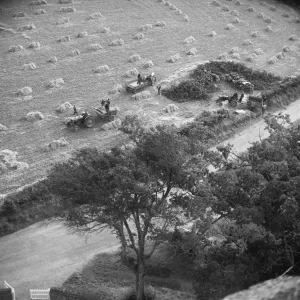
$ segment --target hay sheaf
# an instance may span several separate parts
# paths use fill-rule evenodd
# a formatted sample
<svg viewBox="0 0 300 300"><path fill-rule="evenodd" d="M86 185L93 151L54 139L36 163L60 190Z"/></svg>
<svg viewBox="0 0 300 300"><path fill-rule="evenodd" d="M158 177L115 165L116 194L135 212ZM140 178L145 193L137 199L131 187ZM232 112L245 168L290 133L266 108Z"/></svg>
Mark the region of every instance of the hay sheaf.
<svg viewBox="0 0 300 300"><path fill-rule="evenodd" d="M132 55L131 55L128 60L130 62L134 62L142 60L141 59L140 55L136 54Z"/></svg>
<svg viewBox="0 0 300 300"><path fill-rule="evenodd" d="M232 21L232 23L236 24L241 23L241 21L238 17L234 17Z"/></svg>
<svg viewBox="0 0 300 300"><path fill-rule="evenodd" d="M235 5L241 5L241 2L239 0L235 2Z"/></svg>
<svg viewBox="0 0 300 300"><path fill-rule="evenodd" d="M230 23L226 25L225 28L227 30L234 30L235 28L236 27L232 24Z"/></svg>
<svg viewBox="0 0 300 300"><path fill-rule="evenodd" d="M134 69L131 69L127 71L126 70L125 77L137 77L137 76L139 73L137 69L136 68L132 68Z"/></svg>
<svg viewBox="0 0 300 300"><path fill-rule="evenodd" d="M53 56L49 58L48 61L48 62L52 63L56 63L58 60L56 56Z"/></svg>
<svg viewBox="0 0 300 300"><path fill-rule="evenodd" d="M143 33L139 33L135 35L134 35L133 39L140 40L145 38L145 35Z"/></svg>
<svg viewBox="0 0 300 300"><path fill-rule="evenodd" d="M81 32L80 31L77 35L77 38L83 38L89 35L88 34L86 31L85 31Z"/></svg>
<svg viewBox="0 0 300 300"><path fill-rule="evenodd" d="M158 27L162 27L166 26L166 22L164 21L157 21L154 26Z"/></svg>
<svg viewBox="0 0 300 300"><path fill-rule="evenodd" d="M251 54L249 54L245 59L246 61L251 62L252 62L252 63L256 61L257 57L257 55L253 53Z"/></svg>
<svg viewBox="0 0 300 300"><path fill-rule="evenodd" d="M65 35L67 36L62 36L57 39L57 42L67 42L71 40L71 39L70 35Z"/></svg>
<svg viewBox="0 0 300 300"><path fill-rule="evenodd" d="M21 32L23 31L27 31L36 29L36 26L33 24L26 24L28 25L19 26L17 29L17 31Z"/></svg>
<svg viewBox="0 0 300 300"><path fill-rule="evenodd" d="M179 110L178 106L177 106L174 104L170 104L166 106L163 110L163 111L167 113L171 113L176 111Z"/></svg>
<svg viewBox="0 0 300 300"><path fill-rule="evenodd" d="M116 120L109 122L105 124L101 127L103 130L107 130L118 129L121 125L122 123L120 119L116 119Z"/></svg>
<svg viewBox="0 0 300 300"><path fill-rule="evenodd" d="M31 39L27 34L23 33L22 32L21 36L26 39Z"/></svg>
<svg viewBox="0 0 300 300"><path fill-rule="evenodd" d="M267 23L272 23L272 19L268 17L263 20Z"/></svg>
<svg viewBox="0 0 300 300"><path fill-rule="evenodd" d="M275 55L276 57L276 58L280 59L284 59L284 54L281 52L280 52Z"/></svg>
<svg viewBox="0 0 300 300"><path fill-rule="evenodd" d="M21 45L14 45L10 46L10 47L8 51L10 52L14 52L23 51L25 48Z"/></svg>
<svg viewBox="0 0 300 300"><path fill-rule="evenodd" d="M283 47L282 50L284 52L289 52L290 50L290 46L287 45Z"/></svg>
<svg viewBox="0 0 300 300"><path fill-rule="evenodd" d="M72 57L80 55L80 50L78 49L73 49L70 54L71 57L72 55Z"/></svg>
<svg viewBox="0 0 300 300"><path fill-rule="evenodd" d="M182 15L184 13L179 9L177 9L176 12L177 15Z"/></svg>
<svg viewBox="0 0 300 300"><path fill-rule="evenodd" d="M93 20L103 18L103 16L99 11L98 13L94 13L88 16L88 20Z"/></svg>
<svg viewBox="0 0 300 300"><path fill-rule="evenodd" d="M147 31L152 28L152 24L146 24L141 26L140 26L139 30L142 31Z"/></svg>
<svg viewBox="0 0 300 300"><path fill-rule="evenodd" d="M259 12L257 16L257 17L262 19L265 18L265 14L261 12Z"/></svg>
<svg viewBox="0 0 300 300"><path fill-rule="evenodd" d="M59 4L66 4L73 3L73 0L59 0L58 3Z"/></svg>
<svg viewBox="0 0 300 300"><path fill-rule="evenodd" d="M47 83L46 86L48 88L58 88L65 84L64 80L62 79L64 78L59 78L52 80Z"/></svg>
<svg viewBox="0 0 300 300"><path fill-rule="evenodd" d="M27 86L26 86L22 88L17 91L17 95L22 96L27 96L32 94L33 92L32 88Z"/></svg>
<svg viewBox="0 0 300 300"><path fill-rule="evenodd" d="M60 8L59 12L66 13L71 13L76 12L76 8L72 7L64 7Z"/></svg>
<svg viewBox="0 0 300 300"><path fill-rule="evenodd" d="M260 35L258 31L254 31L256 32L252 32L251 35L253 37L258 37Z"/></svg>
<svg viewBox="0 0 300 300"><path fill-rule="evenodd" d="M137 100L147 99L151 97L151 95L150 91L146 90L148 91L143 91L139 93L135 94L131 97L132 99Z"/></svg>
<svg viewBox="0 0 300 300"><path fill-rule="evenodd" d="M271 11L276 11L276 7L272 6L270 6L269 9Z"/></svg>
<svg viewBox="0 0 300 300"><path fill-rule="evenodd" d="M294 34L293 36L292 34L289 38L290 41L296 41L300 38L298 36Z"/></svg>
<svg viewBox="0 0 300 300"><path fill-rule="evenodd" d="M238 53L232 53L231 56L232 59L236 59L239 60L240 58L240 54Z"/></svg>
<svg viewBox="0 0 300 300"><path fill-rule="evenodd" d="M253 51L256 55L260 55L264 54L264 52L262 48L258 48Z"/></svg>
<svg viewBox="0 0 300 300"><path fill-rule="evenodd" d="M70 23L70 18L69 17L65 17L61 19L56 21L56 25L61 25L65 24Z"/></svg>
<svg viewBox="0 0 300 300"><path fill-rule="evenodd" d="M155 65L154 64L151 60L148 61L143 64L144 69L145 68L151 68Z"/></svg>
<svg viewBox="0 0 300 300"><path fill-rule="evenodd" d="M96 73L104 73L109 71L110 69L108 65L103 65L96 67L93 71Z"/></svg>
<svg viewBox="0 0 300 300"><path fill-rule="evenodd" d="M73 106L70 102L66 102L60 105L60 106L56 108L56 112L61 113L65 112L72 108Z"/></svg>
<svg viewBox="0 0 300 300"><path fill-rule="evenodd" d="M254 43L249 39L247 39L243 41L242 44L243 45L251 45Z"/></svg>
<svg viewBox="0 0 300 300"><path fill-rule="evenodd" d="M224 6L223 5L222 10L226 12L230 11L229 7L228 6Z"/></svg>
<svg viewBox="0 0 300 300"><path fill-rule="evenodd" d="M234 16L239 17L239 13L235 10L233 10L229 13Z"/></svg>
<svg viewBox="0 0 300 300"><path fill-rule="evenodd" d="M45 0L34 0L36 1L32 1L31 4L32 5L46 5L47 3L47 1Z"/></svg>
<svg viewBox="0 0 300 300"><path fill-rule="evenodd" d="M170 63L174 63L180 60L181 58L178 52L177 54L173 55L168 58L167 59L166 61Z"/></svg>
<svg viewBox="0 0 300 300"><path fill-rule="evenodd" d="M221 6L220 2L216 0L214 0L210 3L213 5L218 7Z"/></svg>
<svg viewBox="0 0 300 300"><path fill-rule="evenodd" d="M6 131L7 129L7 127L1 124L0 125L0 131Z"/></svg>
<svg viewBox="0 0 300 300"><path fill-rule="evenodd" d="M97 43L98 44L91 44L86 47L88 51L97 51L102 49L102 46L101 45Z"/></svg>
<svg viewBox="0 0 300 300"><path fill-rule="evenodd" d="M229 54L238 53L239 52L239 48L237 46L235 47L234 47L228 51Z"/></svg>
<svg viewBox="0 0 300 300"><path fill-rule="evenodd" d="M111 31L110 28L106 27L103 27L99 29L98 28L97 32L102 33L109 33Z"/></svg>
<svg viewBox="0 0 300 300"><path fill-rule="evenodd" d="M185 53L188 55L196 55L197 51L198 50L194 47L190 49Z"/></svg>
<svg viewBox="0 0 300 300"><path fill-rule="evenodd" d="M213 37L217 35L218 34L214 31L213 31L209 33L208 36Z"/></svg>
<svg viewBox="0 0 300 300"><path fill-rule="evenodd" d="M268 65L269 64L276 64L274 63L278 62L278 58L275 56L272 57L267 60Z"/></svg>
<svg viewBox="0 0 300 300"><path fill-rule="evenodd" d="M183 43L186 44L190 44L195 42L196 40L193 36L189 36L191 37L186 38Z"/></svg>
<svg viewBox="0 0 300 300"><path fill-rule="evenodd" d="M13 16L15 18L27 17L27 14L24 12L16 12L18 13L14 13Z"/></svg>
<svg viewBox="0 0 300 300"><path fill-rule="evenodd" d="M272 26L267 26L265 29L266 32L272 32L273 31L271 27Z"/></svg>
<svg viewBox="0 0 300 300"><path fill-rule="evenodd" d="M41 48L41 46L39 42L31 42L28 46L28 48L35 49L36 49L36 50Z"/></svg>
<svg viewBox="0 0 300 300"><path fill-rule="evenodd" d="M46 10L44 9L39 9L35 11L35 14L38 15L47 14Z"/></svg>
<svg viewBox="0 0 300 300"><path fill-rule="evenodd" d="M61 138L57 140L54 140L52 141L44 147L44 150L48 152L49 151L53 151L58 149L59 148L63 147L67 147L69 144L64 137Z"/></svg>
<svg viewBox="0 0 300 300"><path fill-rule="evenodd" d="M190 19L189 18L187 15L184 15L184 19L183 20L187 22L189 22Z"/></svg>
<svg viewBox="0 0 300 300"><path fill-rule="evenodd" d="M41 112L37 111L32 111L34 112L30 112L26 115L25 119L28 121L33 122L35 121L44 119L44 115Z"/></svg>
<svg viewBox="0 0 300 300"><path fill-rule="evenodd" d="M35 70L36 68L36 67L35 63L31 62L30 63L24 64L21 69L24 70Z"/></svg>
<svg viewBox="0 0 300 300"><path fill-rule="evenodd" d="M0 174L3 174L7 172L19 169L20 170L24 169L29 167L27 163L17 161L17 157L18 153L14 151L8 150L10 149L0 150Z"/></svg>
<svg viewBox="0 0 300 300"><path fill-rule="evenodd" d="M169 8L171 9L169 10L176 10L174 11L178 10L176 6L172 4L171 4Z"/></svg>
<svg viewBox="0 0 300 300"><path fill-rule="evenodd" d="M109 43L109 46L119 46L124 44L124 40L122 39L116 39L112 41Z"/></svg>
<svg viewBox="0 0 300 300"><path fill-rule="evenodd" d="M116 94L122 92L124 90L124 86L121 84L116 84L116 86L115 84L109 92L109 94Z"/></svg>
<svg viewBox="0 0 300 300"><path fill-rule="evenodd" d="M217 58L217 59L222 60L227 60L228 58L228 53L224 52L224 53L219 54Z"/></svg>

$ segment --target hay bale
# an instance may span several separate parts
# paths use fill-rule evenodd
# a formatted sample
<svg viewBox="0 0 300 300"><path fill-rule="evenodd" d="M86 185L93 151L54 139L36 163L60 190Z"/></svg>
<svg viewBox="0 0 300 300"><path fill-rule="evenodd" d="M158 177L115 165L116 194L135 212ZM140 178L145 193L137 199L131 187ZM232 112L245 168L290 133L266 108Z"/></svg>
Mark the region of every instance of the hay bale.
<svg viewBox="0 0 300 300"><path fill-rule="evenodd" d="M30 112L26 115L25 119L28 121L33 122L35 121L44 119L44 117L42 113L38 111L32 111L34 112Z"/></svg>
<svg viewBox="0 0 300 300"><path fill-rule="evenodd" d="M45 0L35 0L31 2L31 5L46 5L47 3L47 1Z"/></svg>
<svg viewBox="0 0 300 300"><path fill-rule="evenodd" d="M167 113L172 113L178 110L179 110L178 106L177 106L174 104L170 104L168 105L162 110Z"/></svg>
<svg viewBox="0 0 300 300"><path fill-rule="evenodd" d="M35 11L35 14L38 15L47 14L46 10L44 9L39 9Z"/></svg>
<svg viewBox="0 0 300 300"><path fill-rule="evenodd" d="M71 13L76 12L76 8L72 7L64 7L60 8L59 12L64 13Z"/></svg>
<svg viewBox="0 0 300 300"><path fill-rule="evenodd" d="M48 88L58 88L65 84L64 80L62 79L64 78L59 78L52 80L47 83L46 86Z"/></svg>
<svg viewBox="0 0 300 300"><path fill-rule="evenodd" d="M10 52L14 52L23 51L24 49L25 48L21 45L14 45L10 46L10 47L8 51Z"/></svg>
<svg viewBox="0 0 300 300"><path fill-rule="evenodd" d="M269 9L271 11L276 11L276 7L272 6L270 6Z"/></svg>
<svg viewBox="0 0 300 300"><path fill-rule="evenodd" d="M250 36L254 37L258 37L259 36L259 32L257 31L254 32L250 34L252 35Z"/></svg>
<svg viewBox="0 0 300 300"><path fill-rule="evenodd" d="M61 113L65 112L72 108L73 106L70 102L66 102L60 105L60 106L56 108L56 112Z"/></svg>
<svg viewBox="0 0 300 300"><path fill-rule="evenodd" d="M135 94L131 97L132 99L137 100L147 99L151 97L151 95L150 91L146 90L147 91L143 91L139 93Z"/></svg>
<svg viewBox="0 0 300 300"><path fill-rule="evenodd" d="M47 151L53 151L59 149L57 148L66 147L70 144L65 140L65 138L64 137L60 138L61 139L51 141L49 144L44 147L44 150Z"/></svg>
<svg viewBox="0 0 300 300"><path fill-rule="evenodd" d="M15 18L27 17L27 14L24 12L16 12L18 13L14 13L13 16Z"/></svg>
<svg viewBox="0 0 300 300"><path fill-rule="evenodd" d="M77 38L83 38L89 35L88 34L86 31L85 31L81 32L80 31L77 35Z"/></svg>
<svg viewBox="0 0 300 300"><path fill-rule="evenodd" d="M224 53L222 53L219 55L218 55L217 59L222 60L227 60L228 59L228 55L225 51Z"/></svg>
<svg viewBox="0 0 300 300"><path fill-rule="evenodd" d="M166 61L170 63L174 63L180 60L181 58L179 54L180 53L178 53L174 55L169 57Z"/></svg>
<svg viewBox="0 0 300 300"><path fill-rule="evenodd" d="M88 16L88 20L93 20L103 18L103 16L99 11L98 13L94 13Z"/></svg>
<svg viewBox="0 0 300 300"><path fill-rule="evenodd" d="M264 13L260 12L259 12L257 16L257 17L262 19L266 17L265 16Z"/></svg>
<svg viewBox="0 0 300 300"><path fill-rule="evenodd" d="M20 89L17 91L17 95L23 96L27 96L31 94L32 94L33 91L31 87L25 86L27 87L24 87Z"/></svg>
<svg viewBox="0 0 300 300"><path fill-rule="evenodd" d="M253 63L253 61L254 63L257 58L256 54L253 53L249 55L245 58L246 61L251 62Z"/></svg>
<svg viewBox="0 0 300 300"><path fill-rule="evenodd" d="M248 6L247 11L251 12L255 12L255 9L253 7L249 7Z"/></svg>
<svg viewBox="0 0 300 300"><path fill-rule="evenodd" d="M143 33L139 33L135 35L134 35L133 39L140 40L145 38L145 35Z"/></svg>
<svg viewBox="0 0 300 300"><path fill-rule="evenodd" d="M71 39L70 35L65 35L67 36L62 36L57 39L57 42L67 42L71 40Z"/></svg>
<svg viewBox="0 0 300 300"><path fill-rule="evenodd" d="M238 17L234 17L232 21L232 23L237 24L241 22L241 21Z"/></svg>
<svg viewBox="0 0 300 300"><path fill-rule="evenodd" d="M263 49L259 48L258 48L253 51L256 55L260 55L264 54L264 53Z"/></svg>
<svg viewBox="0 0 300 300"><path fill-rule="evenodd" d="M238 53L232 53L231 56L232 60L233 59L239 60L240 58L240 54Z"/></svg>
<svg viewBox="0 0 300 300"><path fill-rule="evenodd" d="M109 71L111 69L107 66L109 65L103 65L99 66L96 68L94 70L95 73L104 73Z"/></svg>
<svg viewBox="0 0 300 300"><path fill-rule="evenodd" d="M31 39L29 36L24 33L23 32L21 36L26 39Z"/></svg>
<svg viewBox="0 0 300 300"><path fill-rule="evenodd" d="M290 41L297 41L299 39L297 35L293 34L295 35L291 35L289 38Z"/></svg>
<svg viewBox="0 0 300 300"><path fill-rule="evenodd" d="M136 68L132 68L134 69L131 69L127 71L126 70L125 76L128 77L137 77L139 73L137 69Z"/></svg>
<svg viewBox="0 0 300 300"><path fill-rule="evenodd" d="M109 122L105 124L101 127L104 130L108 130L117 129L121 126L121 122L122 123L120 119L116 119L116 120Z"/></svg>
<svg viewBox="0 0 300 300"><path fill-rule="evenodd" d="M272 26L267 26L265 29L266 32L272 32L273 31L271 27Z"/></svg>
<svg viewBox="0 0 300 300"><path fill-rule="evenodd" d="M40 49L41 47L40 43L38 42L31 42L28 46L28 48L35 49Z"/></svg>
<svg viewBox="0 0 300 300"><path fill-rule="evenodd" d="M155 65L154 64L151 60L148 61L143 64L144 69L145 68L151 68Z"/></svg>
<svg viewBox="0 0 300 300"><path fill-rule="evenodd" d="M290 50L290 46L287 46L287 45L283 47L282 50L284 52L289 52Z"/></svg>
<svg viewBox="0 0 300 300"><path fill-rule="evenodd" d="M229 13L234 16L239 17L239 13L235 10L233 10Z"/></svg>
<svg viewBox="0 0 300 300"><path fill-rule="evenodd" d="M166 22L164 21L157 21L154 26L158 27L162 27L166 26Z"/></svg>
<svg viewBox="0 0 300 300"><path fill-rule="evenodd" d="M6 131L7 129L7 127L1 124L0 125L0 131Z"/></svg>
<svg viewBox="0 0 300 300"><path fill-rule="evenodd" d="M243 41L242 44L243 45L252 45L253 44L251 40L249 39L247 39Z"/></svg>
<svg viewBox="0 0 300 300"><path fill-rule="evenodd" d="M17 29L17 31L27 31L31 30L36 29L36 26L33 24L26 24L28 25L19 26Z"/></svg>
<svg viewBox="0 0 300 300"><path fill-rule="evenodd" d="M56 56L51 56L53 57L49 57L51 58L47 61L51 63L56 63L57 61L57 57Z"/></svg>
<svg viewBox="0 0 300 300"><path fill-rule="evenodd" d="M70 56L72 56L72 57L80 55L80 50L79 49L75 49L71 51Z"/></svg>
<svg viewBox="0 0 300 300"><path fill-rule="evenodd" d="M185 53L188 55L196 55L197 51L198 50L194 47L190 49Z"/></svg>
<svg viewBox="0 0 300 300"><path fill-rule="evenodd" d="M152 24L147 24L140 26L139 31L143 31L143 32L147 31L149 31L147 30L152 28Z"/></svg>
<svg viewBox="0 0 300 300"><path fill-rule="evenodd" d="M187 15L184 15L184 19L183 20L187 22L189 22L190 19L189 18Z"/></svg>
<svg viewBox="0 0 300 300"><path fill-rule="evenodd" d="M124 44L124 40L120 38L121 39L116 39L110 42L109 45L110 46L120 46Z"/></svg>
<svg viewBox="0 0 300 300"><path fill-rule="evenodd" d="M109 33L111 31L110 28L104 27L102 28L101 28L97 31L100 33Z"/></svg>
<svg viewBox="0 0 300 300"><path fill-rule="evenodd" d="M216 0L213 0L211 3L212 5L220 7L218 6L221 6L220 2Z"/></svg>
<svg viewBox="0 0 300 300"><path fill-rule="evenodd" d="M211 32L207 35L213 37L217 35L218 34L214 31Z"/></svg>
<svg viewBox="0 0 300 300"><path fill-rule="evenodd" d="M284 59L284 54L281 52L280 52L275 55L277 59Z"/></svg>
<svg viewBox="0 0 300 300"><path fill-rule="evenodd" d="M86 47L88 51L97 51L102 49L102 46L101 45L97 43L98 44L91 44Z"/></svg>
<svg viewBox="0 0 300 300"><path fill-rule="evenodd" d="M140 61L141 59L140 55L136 54L132 55L131 55L128 60L130 62Z"/></svg>
<svg viewBox="0 0 300 300"><path fill-rule="evenodd" d="M65 17L61 19L56 22L56 25L61 25L65 24L70 23L70 18L69 17Z"/></svg>
<svg viewBox="0 0 300 300"><path fill-rule="evenodd" d="M58 4L66 4L73 3L73 0L58 0Z"/></svg>
<svg viewBox="0 0 300 300"><path fill-rule="evenodd" d="M113 87L109 92L109 94L116 94L121 92L125 89L124 88L122 84L117 84L113 86Z"/></svg>
<svg viewBox="0 0 300 300"><path fill-rule="evenodd" d="M193 36L189 36L191 37L186 38L183 43L186 44L190 44L195 42L196 40Z"/></svg>
<svg viewBox="0 0 300 300"><path fill-rule="evenodd" d="M226 25L225 28L227 30L234 30L235 28L233 24L230 23Z"/></svg>
<svg viewBox="0 0 300 300"><path fill-rule="evenodd" d="M278 60L276 56L274 56L270 58L267 62L269 64L275 64Z"/></svg>
<svg viewBox="0 0 300 300"><path fill-rule="evenodd" d="M267 23L272 23L272 19L268 17L263 20Z"/></svg>
<svg viewBox="0 0 300 300"><path fill-rule="evenodd" d="M229 54L238 53L239 52L239 48L238 47L234 47L228 51Z"/></svg>
<svg viewBox="0 0 300 300"><path fill-rule="evenodd" d="M226 12L230 11L231 10L227 7L229 6L222 6L222 10Z"/></svg>
<svg viewBox="0 0 300 300"><path fill-rule="evenodd" d="M35 63L31 62L30 63L24 64L21 69L24 70L32 70L36 69L36 67Z"/></svg>

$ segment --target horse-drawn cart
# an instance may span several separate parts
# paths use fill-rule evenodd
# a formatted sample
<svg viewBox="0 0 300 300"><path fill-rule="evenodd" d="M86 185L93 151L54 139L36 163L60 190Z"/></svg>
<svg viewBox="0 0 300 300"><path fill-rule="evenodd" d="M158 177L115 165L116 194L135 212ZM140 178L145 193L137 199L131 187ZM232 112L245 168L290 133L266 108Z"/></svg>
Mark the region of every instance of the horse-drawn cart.
<svg viewBox="0 0 300 300"><path fill-rule="evenodd" d="M109 112L104 111L100 108L94 108L95 113L96 111L97 116L104 120L107 119L109 121L113 121L117 115L118 113L118 109L114 109L107 111Z"/></svg>
<svg viewBox="0 0 300 300"><path fill-rule="evenodd" d="M149 86L153 86L153 85L156 81L156 76L155 78L154 73L151 74L145 77L143 76L139 77L138 80L135 80L130 82L126 84L126 91L130 92L134 94L146 87Z"/></svg>

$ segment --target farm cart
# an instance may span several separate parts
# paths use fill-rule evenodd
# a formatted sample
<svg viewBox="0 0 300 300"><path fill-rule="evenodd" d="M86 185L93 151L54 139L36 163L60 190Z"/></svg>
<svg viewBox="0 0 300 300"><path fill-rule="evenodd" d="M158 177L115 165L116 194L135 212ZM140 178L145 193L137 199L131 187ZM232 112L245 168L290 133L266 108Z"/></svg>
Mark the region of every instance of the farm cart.
<svg viewBox="0 0 300 300"><path fill-rule="evenodd" d="M232 82L235 87L239 89L243 90L249 93L252 93L254 90L254 85L243 77L237 73L236 72L232 72L226 76L226 79L230 82Z"/></svg>
<svg viewBox="0 0 300 300"><path fill-rule="evenodd" d="M100 108L94 108L95 111L98 117L100 117L100 119L111 121L113 121L117 115L118 113L118 109L114 109L107 111L109 112L104 111Z"/></svg>
<svg viewBox="0 0 300 300"><path fill-rule="evenodd" d="M70 118L69 119L67 122L67 126L68 128L72 128L75 132L79 130L79 126L83 126L87 128L89 128L93 127L94 121L93 122L93 117L86 111L80 115L74 116Z"/></svg>
<svg viewBox="0 0 300 300"><path fill-rule="evenodd" d="M216 100L217 101L215 102L221 106L223 102L227 100L229 104L229 106L234 107L236 107L238 102L238 95L237 93L233 93L235 94L231 96L218 96L220 97Z"/></svg>
<svg viewBox="0 0 300 300"><path fill-rule="evenodd" d="M262 108L262 106L266 100L267 97L264 95L259 95L253 96L255 95L249 95L249 97L247 103L247 108L252 111L256 111Z"/></svg>
<svg viewBox="0 0 300 300"><path fill-rule="evenodd" d="M134 81L132 81L126 84L126 89L127 91L135 94L136 93L146 87L151 85L152 87L155 82L156 82L156 78L154 75L154 73L151 74L145 77L143 76L139 77L139 79Z"/></svg>

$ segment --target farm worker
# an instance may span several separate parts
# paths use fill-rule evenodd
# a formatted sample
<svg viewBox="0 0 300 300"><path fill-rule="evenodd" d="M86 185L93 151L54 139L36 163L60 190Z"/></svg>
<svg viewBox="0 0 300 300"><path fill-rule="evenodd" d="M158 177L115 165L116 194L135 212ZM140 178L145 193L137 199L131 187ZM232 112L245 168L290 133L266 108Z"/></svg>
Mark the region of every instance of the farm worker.
<svg viewBox="0 0 300 300"><path fill-rule="evenodd" d="M161 95L161 85L158 85L157 87L158 91L158 95Z"/></svg>
<svg viewBox="0 0 300 300"><path fill-rule="evenodd" d="M243 91L239 99L239 102L242 102L242 98L243 99L245 94L244 93Z"/></svg>
<svg viewBox="0 0 300 300"><path fill-rule="evenodd" d="M140 86L141 82L141 74L139 73L137 77L138 77L138 80L137 81Z"/></svg>
<svg viewBox="0 0 300 300"><path fill-rule="evenodd" d="M252 100L250 103L250 109L253 113L255 106L255 102Z"/></svg>
<svg viewBox="0 0 300 300"><path fill-rule="evenodd" d="M238 93L236 91L232 97L232 100L236 99L237 101L238 99Z"/></svg>
<svg viewBox="0 0 300 300"><path fill-rule="evenodd" d="M110 100L109 98L106 102L105 100L105 109L107 113L109 113L110 105Z"/></svg>
<svg viewBox="0 0 300 300"><path fill-rule="evenodd" d="M78 113L76 108L74 104L73 108L74 112L73 115L77 115L78 117Z"/></svg>

